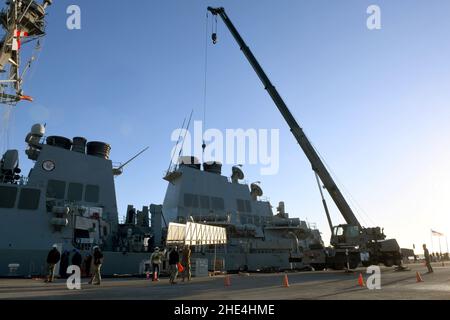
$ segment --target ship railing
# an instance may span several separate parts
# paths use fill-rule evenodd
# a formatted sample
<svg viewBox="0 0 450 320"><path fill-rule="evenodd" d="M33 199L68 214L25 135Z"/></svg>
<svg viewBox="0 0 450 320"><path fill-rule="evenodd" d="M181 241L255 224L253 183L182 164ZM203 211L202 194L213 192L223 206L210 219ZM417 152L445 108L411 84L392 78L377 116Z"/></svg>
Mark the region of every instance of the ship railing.
<svg viewBox="0 0 450 320"><path fill-rule="evenodd" d="M163 171L163 176L166 176L173 172L174 172L178 171L179 167L179 165L175 163L174 163L170 165L168 169Z"/></svg>
<svg viewBox="0 0 450 320"><path fill-rule="evenodd" d="M21 176L20 180L19 178L19 182L18 184L23 186L28 185L29 181L29 178L26 176Z"/></svg>
<svg viewBox="0 0 450 320"><path fill-rule="evenodd" d="M122 174L123 172L123 170L122 163L118 162L113 162L112 165L112 170L114 175L117 176Z"/></svg>

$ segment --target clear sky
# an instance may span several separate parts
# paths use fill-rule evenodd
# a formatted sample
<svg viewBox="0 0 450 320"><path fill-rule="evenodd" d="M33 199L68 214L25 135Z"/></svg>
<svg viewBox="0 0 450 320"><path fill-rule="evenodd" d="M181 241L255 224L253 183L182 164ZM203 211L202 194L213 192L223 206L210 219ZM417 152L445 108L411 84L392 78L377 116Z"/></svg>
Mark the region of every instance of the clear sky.
<svg viewBox="0 0 450 320"><path fill-rule="evenodd" d="M162 203L167 183L161 178L168 165L173 144L169 137L193 108L195 121L203 118L206 6L225 6L229 15L294 114L339 180L339 186L357 202L349 201L364 225L381 225L389 237L396 237L404 248L431 242L430 229L450 234L450 39L449 0L399 0L395 1L367 0L330 1L320 0L238 0L216 1L191 0L73 1L57 0L49 10L47 34L42 52L24 86L26 93L34 97L36 102L20 104L14 111L11 146L23 150L25 136L32 124L46 121L48 135L79 136L111 143L113 161L123 162L147 145L151 149L134 161L116 181L119 210L123 216L127 204L138 206ZM275 207L279 201L284 201L291 216L317 223L325 240L329 241L329 231L311 167L270 98L221 21L218 26L219 44L208 47L207 126L220 129L235 128L280 129L280 169L277 175L261 177L259 165L246 165L244 170L249 181L261 180L264 191ZM77 3L82 9L82 30L66 29L66 7ZM381 30L369 31L366 26L367 6L377 4L381 9ZM343 222L332 202L328 199L334 223ZM22 152L22 168L30 165ZM223 173L230 174L231 166L224 166Z"/></svg>

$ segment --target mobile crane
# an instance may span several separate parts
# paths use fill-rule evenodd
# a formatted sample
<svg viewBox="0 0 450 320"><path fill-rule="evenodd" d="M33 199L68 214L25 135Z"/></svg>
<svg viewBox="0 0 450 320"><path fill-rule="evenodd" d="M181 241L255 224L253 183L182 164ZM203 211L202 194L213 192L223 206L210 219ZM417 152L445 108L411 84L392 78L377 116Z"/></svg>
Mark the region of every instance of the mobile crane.
<svg viewBox="0 0 450 320"><path fill-rule="evenodd" d="M258 76L281 114L287 123L292 133L311 164L320 187L320 180L334 202L346 223L333 226L325 200L321 191L323 203L332 235L329 248L318 247L309 249L304 262L309 264L316 269L330 268L337 269L354 269L361 263L365 266L382 263L387 266L401 265L401 254L399 245L395 239L385 240L386 236L380 227L363 228L318 154L276 89L243 39L227 15L223 7L216 8L208 7L207 10L214 16L220 16L239 46L243 53ZM212 37L213 43L217 43L217 35L213 32Z"/></svg>

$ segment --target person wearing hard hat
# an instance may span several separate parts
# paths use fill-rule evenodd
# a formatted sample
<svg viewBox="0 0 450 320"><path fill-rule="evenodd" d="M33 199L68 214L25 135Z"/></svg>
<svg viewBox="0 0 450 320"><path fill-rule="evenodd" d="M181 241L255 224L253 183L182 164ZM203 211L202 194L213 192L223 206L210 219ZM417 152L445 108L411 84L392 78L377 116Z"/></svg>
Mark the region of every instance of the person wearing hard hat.
<svg viewBox="0 0 450 320"><path fill-rule="evenodd" d="M61 256L57 248L57 244L54 244L52 248L49 252L47 257L48 273L48 274L47 278L45 282L53 282L54 279L55 269L56 264L60 261Z"/></svg>
<svg viewBox="0 0 450 320"><path fill-rule="evenodd" d="M101 283L101 272L100 270L103 263L103 255L99 247L95 245L94 250L93 259L94 271L93 276L89 284L100 285Z"/></svg>

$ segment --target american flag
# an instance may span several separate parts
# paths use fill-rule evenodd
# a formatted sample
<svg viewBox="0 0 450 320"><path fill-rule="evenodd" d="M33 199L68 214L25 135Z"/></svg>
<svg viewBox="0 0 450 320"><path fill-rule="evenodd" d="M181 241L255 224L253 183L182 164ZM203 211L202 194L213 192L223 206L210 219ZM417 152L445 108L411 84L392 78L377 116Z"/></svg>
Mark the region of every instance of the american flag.
<svg viewBox="0 0 450 320"><path fill-rule="evenodd" d="M431 228L431 232L433 236L440 236L438 237L443 236L444 236L444 234L433 230Z"/></svg>

